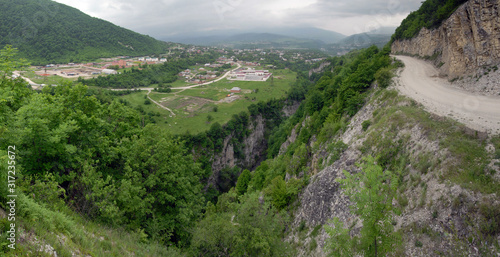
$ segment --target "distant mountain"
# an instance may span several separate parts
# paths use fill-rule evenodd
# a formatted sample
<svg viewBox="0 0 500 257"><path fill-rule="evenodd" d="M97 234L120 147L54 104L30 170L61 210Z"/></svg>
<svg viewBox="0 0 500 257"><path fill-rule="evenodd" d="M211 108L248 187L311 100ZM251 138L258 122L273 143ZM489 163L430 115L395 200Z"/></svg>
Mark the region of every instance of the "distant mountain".
<svg viewBox="0 0 500 257"><path fill-rule="evenodd" d="M264 30L269 33L273 33L278 34L294 37L300 38L304 38L322 41L327 44L336 43L346 37L346 36L337 32L311 27L302 27L298 28L280 28Z"/></svg>
<svg viewBox="0 0 500 257"><path fill-rule="evenodd" d="M358 34L352 35L344 39L337 43L337 45L350 45L355 46L368 47L372 45L376 45L380 47L384 46L386 44L390 41L391 35L392 34L376 34L360 33L362 34Z"/></svg>
<svg viewBox="0 0 500 257"><path fill-rule="evenodd" d="M395 33L396 27L380 27L380 28L367 32L367 34L389 34L391 35Z"/></svg>
<svg viewBox="0 0 500 257"><path fill-rule="evenodd" d="M317 49L322 47L326 44L323 41L311 39L294 37L290 36L270 33L241 33L243 34L227 35L222 36L220 35L209 36L194 38L188 38L175 40L171 38L170 40L186 44L190 44L210 46L219 46L242 49L245 48L262 48L266 49L271 48L298 49L308 48L309 49L313 48Z"/></svg>
<svg viewBox="0 0 500 257"><path fill-rule="evenodd" d="M10 44L19 49L21 56L26 58L34 64L63 63L92 60L102 57L108 57L122 55L138 56L163 53L167 48L167 44L150 37L129 30L100 19L91 17L76 9L50 0L0 0L0 47Z"/></svg>
<svg viewBox="0 0 500 257"><path fill-rule="evenodd" d="M246 33L232 36L226 38L221 42L215 43L218 45L234 48L262 48L266 49L271 48L297 49L301 49L305 48L309 49L313 48L316 49L321 47L325 44L323 41L303 38L299 38L282 35L267 33Z"/></svg>
<svg viewBox="0 0 500 257"><path fill-rule="evenodd" d="M364 33L355 34L347 37L334 44L330 44L324 47L325 51L332 55L341 55L346 53L352 50L366 48L375 45L378 47L382 47L388 43L391 39L392 33L394 32L395 28L384 27L377 30L372 31Z"/></svg>
<svg viewBox="0 0 500 257"><path fill-rule="evenodd" d="M309 27L293 28L287 27L281 28L268 28L256 29L248 31L225 30L179 35L166 38L164 40L186 44L205 45L234 45L233 42L240 42L244 41L246 43L257 43L263 41L271 41L287 39L286 41L292 42L296 42L300 41L299 45L304 45L310 47L318 48L325 44L335 43L346 37L345 35L332 31Z"/></svg>

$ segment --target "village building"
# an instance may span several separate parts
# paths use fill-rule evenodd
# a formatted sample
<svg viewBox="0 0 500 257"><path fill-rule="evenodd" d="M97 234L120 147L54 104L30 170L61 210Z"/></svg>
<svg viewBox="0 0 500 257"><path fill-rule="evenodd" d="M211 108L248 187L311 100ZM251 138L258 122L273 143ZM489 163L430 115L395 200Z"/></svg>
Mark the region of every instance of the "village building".
<svg viewBox="0 0 500 257"><path fill-rule="evenodd" d="M116 70L108 69L103 69L101 72L104 74L110 75L111 74L117 74L117 71Z"/></svg>
<svg viewBox="0 0 500 257"><path fill-rule="evenodd" d="M235 70L229 75L228 79L231 80L255 81L267 81L267 80L271 75L272 77L272 73L269 73L269 70L264 70L244 69L240 68L240 69Z"/></svg>
<svg viewBox="0 0 500 257"><path fill-rule="evenodd" d="M241 93L241 88L237 87L233 87L230 91L232 93Z"/></svg>

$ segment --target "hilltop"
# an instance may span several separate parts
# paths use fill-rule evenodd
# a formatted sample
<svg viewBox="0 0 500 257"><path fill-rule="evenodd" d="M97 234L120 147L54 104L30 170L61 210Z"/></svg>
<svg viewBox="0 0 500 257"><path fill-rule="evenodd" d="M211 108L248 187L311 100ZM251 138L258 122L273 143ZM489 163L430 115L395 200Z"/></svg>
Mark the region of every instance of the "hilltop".
<svg viewBox="0 0 500 257"><path fill-rule="evenodd" d="M168 48L166 43L115 25L111 23L88 15L74 8L49 0L0 0L0 47L10 44L19 49L21 57L26 58L34 64L62 63L77 62L93 60L103 57L109 57L123 55L133 56L159 54L163 53Z"/></svg>

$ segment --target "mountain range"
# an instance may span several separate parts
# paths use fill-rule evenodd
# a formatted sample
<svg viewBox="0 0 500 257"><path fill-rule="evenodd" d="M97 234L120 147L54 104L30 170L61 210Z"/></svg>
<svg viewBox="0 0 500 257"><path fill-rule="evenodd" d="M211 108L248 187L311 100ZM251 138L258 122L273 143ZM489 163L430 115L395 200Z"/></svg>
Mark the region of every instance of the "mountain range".
<svg viewBox="0 0 500 257"><path fill-rule="evenodd" d="M219 30L195 33L191 32L162 39L163 41L120 27L104 20L92 17L72 7L49 0L0 0L0 48L8 44L18 49L21 57L28 59L32 64L64 63L90 61L105 57L110 57L123 55L130 56L155 55L164 53L169 45L166 41L197 45L218 46L233 48L264 48L297 49L322 49L333 55L369 46L373 44L380 46L388 42L394 29L383 28L377 31L348 36L333 31L310 27L283 27L255 29L250 31L232 30Z"/></svg>
<svg viewBox="0 0 500 257"><path fill-rule="evenodd" d="M334 55L345 52L345 49L353 50L373 45L382 46L389 42L391 36L394 32L395 28L389 27L382 27L373 31L346 36L337 32L310 27L304 27L300 28L281 28L253 30L244 32L240 31L228 30L208 32L194 36L191 34L178 35L167 38L165 40L188 44L212 46L220 46L236 48L307 48L322 49Z"/></svg>

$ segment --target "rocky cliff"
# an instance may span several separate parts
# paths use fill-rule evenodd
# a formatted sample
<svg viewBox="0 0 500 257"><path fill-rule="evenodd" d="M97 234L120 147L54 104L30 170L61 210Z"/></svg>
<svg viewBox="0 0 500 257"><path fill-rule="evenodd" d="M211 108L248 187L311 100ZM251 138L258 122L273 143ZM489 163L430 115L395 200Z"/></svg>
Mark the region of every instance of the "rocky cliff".
<svg viewBox="0 0 500 257"><path fill-rule="evenodd" d="M495 226L489 225L492 220L487 211L498 212L500 205L497 195L478 187L479 183L474 180L464 183L456 179L455 170L458 174L469 172L477 168L491 170L492 174L500 173L500 160L496 157L492 157L486 138L486 134L474 131L446 119L427 114L411 100L398 96L394 91L373 94L369 102L350 121L345 131L333 138L332 142L343 142L348 146L337 158L329 150L328 143L324 146L315 146L318 150L314 153L321 161L317 163L319 172L310 178L310 182L304 189L299 197L300 203L294 211L294 219L287 240L297 246L298 256L327 256L326 246L329 236L322 227L329 224L332 218L336 217L348 227L352 226L351 235L358 234L363 222L349 210L352 204L337 181L342 175L343 170L353 173L359 172L360 168L356 164L362 161L363 157L369 155L393 159L400 164L401 176L397 199L392 202L402 212L394 217L393 225L402 234L403 241L400 247L394 250L394 256L493 256L497 251L491 242L500 242L500 234ZM459 142L468 142L475 146L473 152L484 159L476 168L474 163L468 163L462 152L454 148L453 144ZM362 123L367 120L372 123L365 132ZM491 232L490 242L486 240L489 229L496 232ZM490 178L500 182L500 175L496 175ZM499 165L482 166L491 162ZM394 153L387 149L397 149Z"/></svg>
<svg viewBox="0 0 500 257"><path fill-rule="evenodd" d="M500 63L500 23L499 8L500 0L470 0L461 6L446 20L438 28L430 30L425 28L422 29L417 36L409 40L398 40L392 43L392 54L410 54L431 59L440 69L443 75L447 75L450 79L466 75L475 75L481 72L483 68L496 65Z"/></svg>
<svg viewBox="0 0 500 257"><path fill-rule="evenodd" d="M212 168L212 173L207 183L207 187L211 185L216 186L219 179L219 172L225 168L232 168L236 166L240 168L253 170L252 169L259 165L262 160L265 159L265 152L267 149L267 140L265 136L266 132L266 121L260 114L256 118L251 121L248 127L250 134L243 139L242 146L243 158L238 158L235 154L235 150L232 142L233 134L229 135L224 139L222 150L219 154L214 155L211 168ZM283 107L282 112L285 117L289 117L295 113L300 105L300 102L294 102L289 105L288 104ZM238 133L236 130L234 133Z"/></svg>

